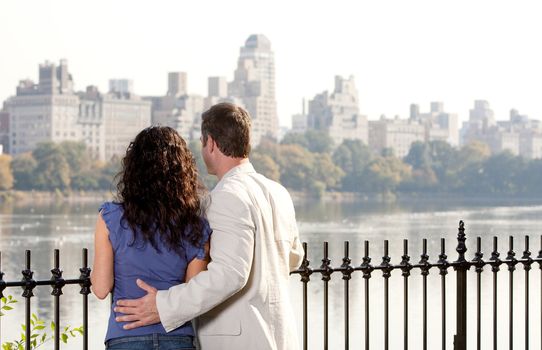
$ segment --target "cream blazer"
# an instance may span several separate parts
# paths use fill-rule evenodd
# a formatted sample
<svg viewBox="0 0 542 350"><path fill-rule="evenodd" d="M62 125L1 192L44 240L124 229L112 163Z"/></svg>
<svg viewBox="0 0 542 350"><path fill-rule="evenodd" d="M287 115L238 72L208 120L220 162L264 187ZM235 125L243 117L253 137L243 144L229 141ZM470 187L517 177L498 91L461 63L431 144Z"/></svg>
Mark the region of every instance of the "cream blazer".
<svg viewBox="0 0 542 350"><path fill-rule="evenodd" d="M210 255L211 259L207 270L200 273L185 284L178 285L157 293L157 306L162 324L166 330L170 331L199 316L197 334L202 350L297 350L299 345L289 294L289 272L298 268L302 261L303 251L299 240L294 208L290 195L283 186L257 173L251 164L247 162L230 170L213 189L207 215L212 230Z"/></svg>

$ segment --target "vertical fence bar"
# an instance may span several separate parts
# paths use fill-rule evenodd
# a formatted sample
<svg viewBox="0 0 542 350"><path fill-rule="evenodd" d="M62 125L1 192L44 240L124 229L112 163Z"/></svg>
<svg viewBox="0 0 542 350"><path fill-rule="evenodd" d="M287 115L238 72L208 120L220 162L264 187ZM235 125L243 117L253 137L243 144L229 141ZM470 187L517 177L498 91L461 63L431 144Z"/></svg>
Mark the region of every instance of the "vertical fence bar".
<svg viewBox="0 0 542 350"><path fill-rule="evenodd" d="M54 295L54 321L56 326L55 329L55 333L54 331L55 336L54 349L57 350L60 348L60 327L59 304L59 296L60 294L56 295ZM59 270L59 250L55 248L54 253L54 270L60 271Z"/></svg>
<svg viewBox="0 0 542 350"><path fill-rule="evenodd" d="M514 331L513 322L513 312L514 308L513 299L514 294L513 291L513 275L517 261L515 258L515 253L513 250L513 236L509 236L509 250L506 259L506 264L508 265L509 275L509 349L513 350L513 329Z"/></svg>
<svg viewBox="0 0 542 350"><path fill-rule="evenodd" d="M349 257L349 242L345 240L344 245L344 253L343 264L341 265L344 283L344 319L345 335L344 333L345 350L349 350L349 280L351 279L351 275L353 271L353 267L351 265L351 260Z"/></svg>
<svg viewBox="0 0 542 350"><path fill-rule="evenodd" d="M62 288L65 284L65 282L62 278L62 272L59 267L60 263L59 250L55 248L54 253L54 267L51 271L52 275L52 285L53 289L51 295L55 296L54 297L54 321L55 325L54 336L54 350L60 350L60 295L62 295Z"/></svg>
<svg viewBox="0 0 542 350"><path fill-rule="evenodd" d="M483 259L483 254L481 251L481 238L477 236L477 249L475 253L475 257L472 262L475 267L475 271L477 275L477 286L476 290L477 298L477 318L476 316L477 324L477 350L481 350L481 274L483 270L484 263Z"/></svg>
<svg viewBox="0 0 542 350"><path fill-rule="evenodd" d="M533 261L531 257L531 253L529 249L529 236L525 236L525 250L522 257L525 273L525 350L529 350L529 272L531 268L531 265Z"/></svg>
<svg viewBox="0 0 542 350"><path fill-rule="evenodd" d="M469 267L468 263L465 258L465 254L467 250L465 243L466 239L464 226L464 222L460 220L458 231L458 245L456 249L459 255L454 268L456 270L457 278L457 299L456 322L456 334L454 337L454 350L466 350L467 322L466 320L467 316L467 284L466 273Z"/></svg>
<svg viewBox="0 0 542 350"><path fill-rule="evenodd" d="M310 279L310 275L313 273L309 266L310 262L307 258L308 250L306 242L303 242L302 245L304 253L303 261L300 268L301 272L301 281L303 284L303 350L308 350L308 290L307 286Z"/></svg>
<svg viewBox="0 0 542 350"><path fill-rule="evenodd" d="M328 296L328 284L331 277L332 269L330 266L331 262L328 256L328 242L326 241L323 245L323 251L324 255L321 266L322 272L322 280L324 283L324 349L328 350L329 346L329 313Z"/></svg>
<svg viewBox="0 0 542 350"><path fill-rule="evenodd" d="M446 276L448 272L447 269L449 265L447 260L447 256L445 253L445 239L441 237L441 252L439 255L439 259L438 261L441 278L441 303L442 307L441 311L442 317L441 325L442 339L442 350L446 350Z"/></svg>
<svg viewBox="0 0 542 350"><path fill-rule="evenodd" d="M23 297L26 298L25 303L25 350L31 350L31 297L34 297L33 290L36 285L36 281L33 280L33 273L31 270L31 254L30 250L25 250L25 263L26 269L22 271L24 284L23 289Z"/></svg>
<svg viewBox="0 0 542 350"><path fill-rule="evenodd" d="M370 350L370 329L369 325L370 319L369 304L370 299L369 296L369 279L371 278L371 274L374 268L370 265L371 259L369 256L369 241L364 241L364 255L362 264L360 267L363 272L363 277L365 281L365 343L365 350Z"/></svg>
<svg viewBox="0 0 542 350"><path fill-rule="evenodd" d="M381 265L382 270L384 279L384 349L387 350L389 349L389 278L391 275L392 268L390 263L391 259L389 255L389 241L385 239L384 244L384 254Z"/></svg>
<svg viewBox="0 0 542 350"><path fill-rule="evenodd" d="M497 303L498 296L497 283L497 274L500 269L499 265L503 262L499 259L500 254L498 251L498 239L495 235L493 238L493 250L491 254L490 262L492 266L493 278L493 349L497 350L498 341L497 340L497 318L498 314Z"/></svg>
<svg viewBox="0 0 542 350"><path fill-rule="evenodd" d="M412 266L410 263L410 258L408 254L408 240L404 238L403 245L403 254L402 259L400 263L400 267L402 271L402 274L404 282L404 350L408 350L408 289L408 279Z"/></svg>
<svg viewBox="0 0 542 350"><path fill-rule="evenodd" d="M422 252L421 259L419 263L421 266L421 271L423 283L423 349L427 350L427 276L429 273L429 257L427 254L427 239L422 239Z"/></svg>
<svg viewBox="0 0 542 350"><path fill-rule="evenodd" d="M84 281L80 284L81 288L80 294L84 295L83 296L83 349L88 350L88 294L90 294L90 288L91 284L90 279L90 274L91 270L88 266L88 250L85 248L83 248L82 253L82 263L83 267L79 269L81 273L80 279Z"/></svg>

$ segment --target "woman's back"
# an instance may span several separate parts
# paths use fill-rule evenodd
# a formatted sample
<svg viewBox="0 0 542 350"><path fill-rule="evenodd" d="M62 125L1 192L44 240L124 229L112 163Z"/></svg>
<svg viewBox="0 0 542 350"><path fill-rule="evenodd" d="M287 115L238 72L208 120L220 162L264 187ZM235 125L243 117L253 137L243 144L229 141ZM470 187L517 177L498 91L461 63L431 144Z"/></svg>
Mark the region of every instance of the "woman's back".
<svg viewBox="0 0 542 350"><path fill-rule="evenodd" d="M105 202L100 208L100 212L109 232L109 238L114 252L114 278L113 301L106 340L120 337L156 334L167 334L161 324L152 325L130 330L123 330L123 323L115 322L116 313L112 310L118 299L135 299L143 296L147 293L136 285L136 280L140 279L154 286L159 290L167 289L172 286L180 284L184 282L188 263L194 259L205 259L204 245L209 239L210 229L204 218L204 231L200 246L195 246L187 239L181 240L181 249L177 251L172 250L158 238L155 242L156 248L147 241L140 238L134 241L134 234L131 228L122 218L124 213L122 204L111 202ZM168 334L173 335L194 335L192 324L188 323Z"/></svg>

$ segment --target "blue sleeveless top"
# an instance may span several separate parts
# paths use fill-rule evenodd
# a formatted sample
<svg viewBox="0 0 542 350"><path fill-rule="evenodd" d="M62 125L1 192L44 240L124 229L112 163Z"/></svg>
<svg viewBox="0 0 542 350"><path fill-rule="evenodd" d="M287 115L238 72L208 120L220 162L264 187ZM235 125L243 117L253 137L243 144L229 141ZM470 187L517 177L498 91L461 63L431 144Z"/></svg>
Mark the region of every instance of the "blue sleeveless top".
<svg viewBox="0 0 542 350"><path fill-rule="evenodd" d="M136 285L136 279L140 279L160 290L165 290L175 285L183 283L188 263L194 259L205 259L205 254L203 245L209 240L211 232L208 222L204 219L204 229L201 247L196 247L186 240L181 241L182 255L170 249L159 239L155 240L159 252L149 243L143 241L141 237L134 243L134 234L126 221L122 220L123 208L121 204L112 202L105 202L99 209L109 232L109 239L112 245L114 253L114 281L113 300L105 342L117 337L148 335L156 333L161 334L167 333L161 324L156 324L126 331L122 328L125 322L116 322L115 317L119 315L112 310L119 299L138 299L147 293ZM188 321L186 324L167 334L176 335L194 335L192 324Z"/></svg>

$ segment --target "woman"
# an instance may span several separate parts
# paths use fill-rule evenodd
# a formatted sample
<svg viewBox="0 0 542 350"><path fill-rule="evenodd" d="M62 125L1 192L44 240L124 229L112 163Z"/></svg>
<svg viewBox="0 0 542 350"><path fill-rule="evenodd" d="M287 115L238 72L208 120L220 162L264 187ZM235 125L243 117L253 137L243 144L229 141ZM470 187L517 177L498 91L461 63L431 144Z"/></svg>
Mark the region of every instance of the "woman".
<svg viewBox="0 0 542 350"><path fill-rule="evenodd" d="M201 202L198 194L199 186L195 161L185 142L176 131L168 127L149 127L139 133L129 146L123 159L116 201L103 203L96 223L94 267L91 276L93 293L102 300L113 290L113 307L118 299L136 299L146 294L136 284L136 280L140 279L153 285L158 289L167 289L171 286L185 282L202 270L207 269L210 229L206 220L202 218ZM116 313L111 309L105 344L107 349L194 349L194 331L190 322L167 334L160 323L131 330L123 330L123 324L115 321Z"/></svg>

